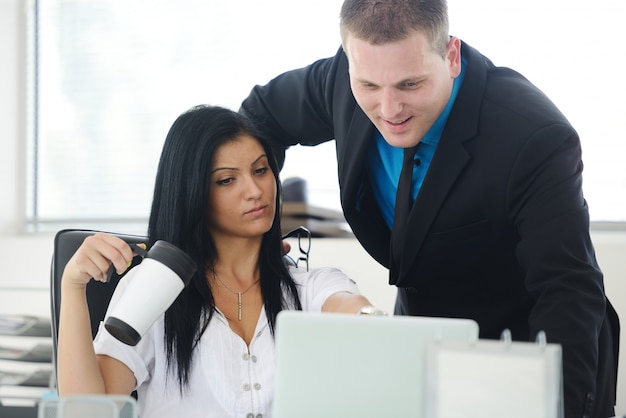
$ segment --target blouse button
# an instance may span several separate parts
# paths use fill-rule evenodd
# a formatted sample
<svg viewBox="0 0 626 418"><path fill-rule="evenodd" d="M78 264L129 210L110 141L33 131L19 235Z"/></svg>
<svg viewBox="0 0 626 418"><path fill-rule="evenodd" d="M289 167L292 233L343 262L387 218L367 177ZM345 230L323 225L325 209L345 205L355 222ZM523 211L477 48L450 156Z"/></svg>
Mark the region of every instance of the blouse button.
<svg viewBox="0 0 626 418"><path fill-rule="evenodd" d="M259 390L261 389L261 384L259 383L255 383L253 387L254 387L254 389L258 391Z"/></svg>
<svg viewBox="0 0 626 418"><path fill-rule="evenodd" d="M246 416L246 418L255 418L253 413L248 413Z"/></svg>
<svg viewBox="0 0 626 418"><path fill-rule="evenodd" d="M242 359L246 361L250 359L250 354L248 353L243 353L242 358Z"/></svg>
<svg viewBox="0 0 626 418"><path fill-rule="evenodd" d="M244 391L250 391L251 389L251 388L250 384L244 384L243 387Z"/></svg>
<svg viewBox="0 0 626 418"><path fill-rule="evenodd" d="M257 413L256 418L263 418L263 415L262 414L258 414Z"/></svg>
<svg viewBox="0 0 626 418"><path fill-rule="evenodd" d="M251 358L252 362L256 363L257 361L257 357L254 355L252 355Z"/></svg>

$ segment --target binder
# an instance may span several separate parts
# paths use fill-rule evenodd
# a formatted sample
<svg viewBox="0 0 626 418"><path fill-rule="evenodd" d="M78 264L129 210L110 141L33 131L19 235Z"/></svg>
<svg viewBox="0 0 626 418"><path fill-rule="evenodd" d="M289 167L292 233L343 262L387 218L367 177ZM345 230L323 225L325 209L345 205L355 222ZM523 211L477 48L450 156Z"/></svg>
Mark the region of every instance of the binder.
<svg viewBox="0 0 626 418"><path fill-rule="evenodd" d="M49 318L27 315L0 314L0 417L7 413L17 416L25 416L32 412L39 400L53 389L54 381L54 370L52 356L51 322Z"/></svg>
<svg viewBox="0 0 626 418"><path fill-rule="evenodd" d="M501 341L492 340L462 341L438 341L431 343L428 349L428 357L427 412L428 418L529 418L563 418L562 371L562 353L560 344L548 344L542 331L535 342L511 342L510 334L506 330Z"/></svg>

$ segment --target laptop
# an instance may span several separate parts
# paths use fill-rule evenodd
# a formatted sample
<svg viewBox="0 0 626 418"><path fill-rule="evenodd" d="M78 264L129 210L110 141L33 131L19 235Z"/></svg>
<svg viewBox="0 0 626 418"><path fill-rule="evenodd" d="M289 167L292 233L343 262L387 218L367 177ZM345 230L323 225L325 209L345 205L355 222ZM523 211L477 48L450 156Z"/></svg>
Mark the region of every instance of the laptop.
<svg viewBox="0 0 626 418"><path fill-rule="evenodd" d="M277 318L275 345L276 351L275 391L273 406L273 418L300 418L341 417L376 418L406 417L423 418L426 412L425 398L427 369L426 362L428 345L434 341L478 341L478 325L474 320L462 319L400 316L374 316L327 313L313 313L298 311L282 311Z"/></svg>

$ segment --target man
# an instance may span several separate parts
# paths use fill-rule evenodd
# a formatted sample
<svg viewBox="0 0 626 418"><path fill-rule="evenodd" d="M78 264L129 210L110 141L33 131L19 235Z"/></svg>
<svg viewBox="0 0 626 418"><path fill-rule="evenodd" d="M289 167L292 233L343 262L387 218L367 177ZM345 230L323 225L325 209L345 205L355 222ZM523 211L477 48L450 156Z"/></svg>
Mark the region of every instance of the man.
<svg viewBox="0 0 626 418"><path fill-rule="evenodd" d="M608 417L614 415L619 327L618 317L605 296L602 276L589 235L588 209L582 193L581 147L577 133L550 100L526 79L510 69L496 67L476 50L449 34L446 0L345 0L341 13L342 48L333 57L281 75L262 87L255 87L240 109L263 129L283 162L285 148L295 144L315 145L335 138L342 209L357 239L378 262L390 269L389 283L398 287L396 314L474 318L480 325L480 338L497 338L508 328L515 340L534 340L538 332L545 330L548 340L563 346L565 417ZM406 148L410 193L396 195Z"/></svg>

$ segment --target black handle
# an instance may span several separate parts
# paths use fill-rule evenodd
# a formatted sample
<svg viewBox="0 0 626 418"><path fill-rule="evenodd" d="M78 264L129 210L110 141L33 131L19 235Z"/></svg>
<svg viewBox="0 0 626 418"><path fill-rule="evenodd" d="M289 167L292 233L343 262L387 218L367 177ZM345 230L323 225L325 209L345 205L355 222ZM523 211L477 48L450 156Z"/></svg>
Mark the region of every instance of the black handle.
<svg viewBox="0 0 626 418"><path fill-rule="evenodd" d="M148 252L147 250L137 244L131 243L132 244L128 244L132 250L142 258L145 258ZM110 282L112 279L114 274L117 274L115 268L115 267L112 263L107 274L107 278L106 283Z"/></svg>

